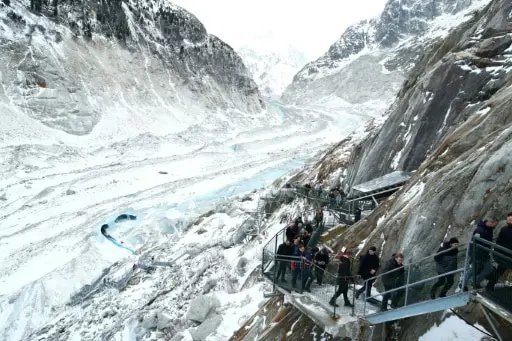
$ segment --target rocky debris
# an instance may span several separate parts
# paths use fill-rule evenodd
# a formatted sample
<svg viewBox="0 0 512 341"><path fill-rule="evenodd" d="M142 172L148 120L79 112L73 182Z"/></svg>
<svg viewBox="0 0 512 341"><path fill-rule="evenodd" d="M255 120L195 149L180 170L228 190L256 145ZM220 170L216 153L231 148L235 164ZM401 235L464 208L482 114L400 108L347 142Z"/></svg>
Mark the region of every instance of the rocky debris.
<svg viewBox="0 0 512 341"><path fill-rule="evenodd" d="M7 196L6 193L4 193L0 195L0 200L2 201L6 201L7 200Z"/></svg>
<svg viewBox="0 0 512 341"><path fill-rule="evenodd" d="M194 322L201 323L205 321L208 317L215 313L216 309L220 306L220 302L215 296L211 295L203 295L191 300L189 308L186 314L186 319Z"/></svg>
<svg viewBox="0 0 512 341"><path fill-rule="evenodd" d="M100 314L102 318L106 318L114 316L118 313L116 309L110 308L108 308L104 310Z"/></svg>
<svg viewBox="0 0 512 341"><path fill-rule="evenodd" d="M73 189L68 189L65 194L69 196L69 195L73 195L76 194L76 191L72 190Z"/></svg>
<svg viewBox="0 0 512 341"><path fill-rule="evenodd" d="M208 294L211 290L215 288L217 284L217 279L211 278L213 279L208 279L203 287L203 291L202 289L203 294Z"/></svg>

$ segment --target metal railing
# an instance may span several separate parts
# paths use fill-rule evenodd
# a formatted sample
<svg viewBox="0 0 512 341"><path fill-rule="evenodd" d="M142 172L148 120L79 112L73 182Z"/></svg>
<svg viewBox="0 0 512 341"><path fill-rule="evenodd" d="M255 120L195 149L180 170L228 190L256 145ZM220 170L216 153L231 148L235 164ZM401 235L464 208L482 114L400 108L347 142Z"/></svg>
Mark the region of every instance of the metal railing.
<svg viewBox="0 0 512 341"><path fill-rule="evenodd" d="M462 287L466 286L465 279L465 275L468 268L468 258L469 251L468 244L462 244L455 248L451 248L423 258L414 262L408 262L405 260L403 266L362 281L365 288L371 281L375 282L376 288L382 290L376 294L372 294L369 298L365 296L363 310L360 315L365 316L376 313L375 307L366 303L370 301L374 303L380 301L381 306L381 310L387 310L388 306L388 300L391 299L391 309L407 306L440 297L444 297L457 294L457 287L458 279L461 279ZM392 261L392 258L382 265L387 267L388 263Z"/></svg>
<svg viewBox="0 0 512 341"><path fill-rule="evenodd" d="M262 274L273 282L273 292L276 292L277 286L288 291L293 291L301 293L305 291L309 292L314 297L316 301L323 305L325 309L331 310L333 318L337 313L337 306L331 304L331 300L334 296L339 287L340 283L338 276L336 273L339 263L336 259L331 259L328 266L325 270L313 263L305 261L303 258L295 256L277 255L277 248L286 241L286 227L279 231L267 242L263 248L262 267ZM350 302L354 305L356 288L355 288L357 277L353 276L343 278L344 284L348 285L348 293ZM313 236L319 236L323 233L325 225L323 223L313 232ZM318 244L319 237L315 238L311 237L308 249L311 249ZM322 280L322 286L316 284L320 276ZM355 315L354 307L350 307L350 314ZM345 305L341 302L340 306Z"/></svg>
<svg viewBox="0 0 512 341"><path fill-rule="evenodd" d="M380 302L382 310L387 307L386 303L382 304L382 299L391 299L391 310L443 297L457 295L468 287L470 280L473 284L472 290L499 302L507 310L512 311L512 284L504 275L507 269L512 269L512 250L475 236L470 243L460 245L423 258L413 262L406 263L401 267L363 281L363 286L374 280L377 289L384 289L377 293L365 298L361 315L365 316L379 313L368 302L375 304ZM487 284L486 288L479 286L486 280Z"/></svg>
<svg viewBox="0 0 512 341"><path fill-rule="evenodd" d="M512 275L506 271L512 268L512 250L486 240L476 236L473 239L473 244L471 248L471 271L472 282L475 288L480 289L481 282L477 282L479 275L483 272L487 280L485 291L481 290L482 295L500 303L507 310L512 311ZM489 273L489 265L491 267Z"/></svg>

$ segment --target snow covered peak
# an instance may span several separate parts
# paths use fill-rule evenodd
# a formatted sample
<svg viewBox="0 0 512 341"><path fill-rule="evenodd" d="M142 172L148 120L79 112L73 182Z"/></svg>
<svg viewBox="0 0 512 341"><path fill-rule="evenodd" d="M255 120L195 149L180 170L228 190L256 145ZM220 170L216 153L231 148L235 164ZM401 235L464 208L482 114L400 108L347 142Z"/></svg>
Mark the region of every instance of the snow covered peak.
<svg viewBox="0 0 512 341"><path fill-rule="evenodd" d="M380 16L371 20L365 20L348 28L339 39L329 49L325 54L315 61L308 63L294 78L293 83L288 86L282 97L283 101L300 105L313 102L321 105L338 106L342 103L370 103L378 99L389 105L393 99L406 74L420 57L426 48L435 40L446 36L449 30L469 18L467 14L489 2L488 0L446 0L431 2L415 0L389 0Z"/></svg>
<svg viewBox="0 0 512 341"><path fill-rule="evenodd" d="M244 61L244 62L263 95L270 97L279 97L285 88L292 80L297 71L301 69L306 64L307 60L302 52L290 45L288 47L273 51L265 52L248 47L242 47L236 50Z"/></svg>
<svg viewBox="0 0 512 341"><path fill-rule="evenodd" d="M205 28L194 15L166 1L132 0L125 2L115 1L47 2L23 0L0 8L0 37L5 53L0 54L0 107L16 126L27 116L48 127L76 135L87 135L96 130L98 134L110 134L100 129L101 123L118 127L123 132L144 130L160 135L183 130L202 122L213 128L227 124L224 118L215 119L215 112L221 109L232 114L232 118L247 119L262 108L258 89L240 58L230 46L206 32ZM1 127L0 139L16 127ZM205 106L211 115L205 115Z"/></svg>

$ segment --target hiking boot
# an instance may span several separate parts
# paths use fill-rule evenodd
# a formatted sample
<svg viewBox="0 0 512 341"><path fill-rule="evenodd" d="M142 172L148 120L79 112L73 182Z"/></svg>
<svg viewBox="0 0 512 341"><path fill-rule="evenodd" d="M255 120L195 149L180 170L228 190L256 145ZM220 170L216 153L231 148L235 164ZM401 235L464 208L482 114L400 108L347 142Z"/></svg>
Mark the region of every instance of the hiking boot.
<svg viewBox="0 0 512 341"><path fill-rule="evenodd" d="M344 305L346 307L355 307L350 303L352 302L345 302Z"/></svg>
<svg viewBox="0 0 512 341"><path fill-rule="evenodd" d="M358 299L359 299L361 293L360 292L356 292L355 298Z"/></svg>
<svg viewBox="0 0 512 341"><path fill-rule="evenodd" d="M335 307L339 307L339 306L335 301L334 299L331 299L329 302L330 305Z"/></svg>

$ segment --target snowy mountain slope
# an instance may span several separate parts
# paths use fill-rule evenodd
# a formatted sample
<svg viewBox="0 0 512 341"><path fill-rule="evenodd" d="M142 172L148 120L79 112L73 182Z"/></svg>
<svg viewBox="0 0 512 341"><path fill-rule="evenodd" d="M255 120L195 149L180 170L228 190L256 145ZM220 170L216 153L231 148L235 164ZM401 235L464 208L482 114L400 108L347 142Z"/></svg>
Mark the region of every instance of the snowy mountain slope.
<svg viewBox="0 0 512 341"><path fill-rule="evenodd" d="M255 189L296 167L323 148L361 125L367 117L356 108L347 108L343 113L285 107L275 102L263 103L241 60L231 48L206 32L203 26L192 15L170 4L143 0L123 2L116 1L90 2L59 1L57 17L46 2L33 1L33 12L28 11L29 1L12 1L10 6L0 5L0 172L0 311L0 339L12 340L31 339L30 335L55 318L65 315L74 326L46 339L51 340L89 332L90 340L97 340L98 334L90 326L98 323L99 309L109 302L116 307L116 316L104 321L106 335L119 335L124 328L130 333L134 308L166 283L157 277L148 280L155 285L142 286L127 295L144 298L136 302L124 297L120 300L115 290L103 290L96 305L83 311L79 306L67 307L66 303L86 285L91 285L108 270L108 278L117 279L149 252L168 260L187 246L183 243L172 249L167 243L178 243L181 237L195 239L196 230L174 234L225 197ZM99 226L128 211L136 215L138 220L111 230L114 236L137 251L136 257L108 242L100 233ZM191 297L183 294L179 288L172 295L183 296L178 305L186 307ZM231 217L228 230L239 222L242 212L236 211ZM216 222L202 227L227 235ZM82 314L91 316L81 330ZM176 313L174 305L168 305L166 311ZM149 251L163 242L162 250ZM192 257L190 264L196 266L198 259Z"/></svg>
<svg viewBox="0 0 512 341"><path fill-rule="evenodd" d="M208 35L204 27L194 16L178 7L166 2L134 0L125 3L117 1L105 1L100 4L90 1L78 3L63 1L58 2L58 13L54 16L53 7L44 3L32 13L27 11L31 1L13 1L11 6L0 7L0 39L2 52L0 65L2 105L11 106L10 111L20 112L51 127L73 134L82 135L91 133L96 126L105 119L109 120L108 125L139 132L142 127L149 131L159 133L185 130L195 124L209 125L212 129L229 125L230 121L248 121L254 113L261 111L261 103L256 85L249 76L239 56L227 45L214 36Z"/></svg>
<svg viewBox="0 0 512 341"><path fill-rule="evenodd" d="M253 78L257 84L262 94L268 97L279 97L287 85L291 83L293 77L307 62L305 55L289 44L287 51L281 51L275 50L266 52L261 50L256 50L246 46L241 47L236 49L238 53L242 58Z"/></svg>
<svg viewBox="0 0 512 341"><path fill-rule="evenodd" d="M431 43L447 35L447 32L461 22L469 19L468 14L489 1L453 0L446 0L434 2L427 2L415 0L389 0L380 16L375 19L363 21L348 28L338 41L334 43L322 57L308 64L295 76L293 81L285 90L282 97L284 103L302 105L312 103L334 107L346 102L354 104L372 103L376 98L384 103L383 108L390 105L404 78Z"/></svg>

